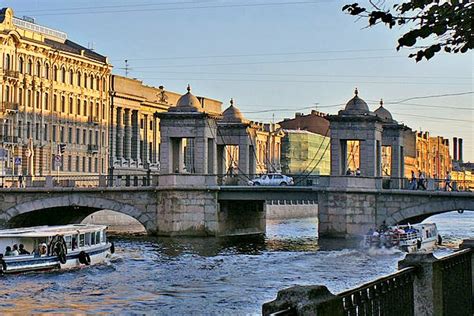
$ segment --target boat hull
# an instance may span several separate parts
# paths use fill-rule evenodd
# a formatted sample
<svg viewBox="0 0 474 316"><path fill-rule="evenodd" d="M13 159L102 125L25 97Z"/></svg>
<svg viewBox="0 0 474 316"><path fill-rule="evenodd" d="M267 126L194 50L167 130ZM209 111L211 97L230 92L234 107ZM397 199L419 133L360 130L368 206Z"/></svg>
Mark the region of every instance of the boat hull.
<svg viewBox="0 0 474 316"><path fill-rule="evenodd" d="M0 274L11 274L35 271L42 271L60 269L69 269L78 268L87 264L80 263L80 254L83 250L89 257L91 262L87 265L92 265L103 263L111 254L111 243L107 243L107 244L71 252L66 255L66 261L64 264L60 262L59 258L56 256L35 257L31 255L24 256L4 257L0 267Z"/></svg>

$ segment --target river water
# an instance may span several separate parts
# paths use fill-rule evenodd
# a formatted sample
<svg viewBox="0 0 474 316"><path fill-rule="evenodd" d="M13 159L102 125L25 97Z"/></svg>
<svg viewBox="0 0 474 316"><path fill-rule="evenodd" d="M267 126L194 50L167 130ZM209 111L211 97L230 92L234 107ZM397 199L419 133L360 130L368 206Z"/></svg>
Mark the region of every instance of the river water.
<svg viewBox="0 0 474 316"><path fill-rule="evenodd" d="M185 315L237 315L260 314L262 303L274 299L279 289L295 285L324 284L334 293L350 288L396 270L397 263L405 254L395 251L366 252L350 242L343 240L326 240L318 244L314 219L268 222L266 238L222 240L213 238L157 238L143 237L115 238L116 252L108 264L69 271L26 274L0 277L0 314L11 313L79 313ZM474 212L453 212L431 217L427 221L436 222L445 244L450 247L437 250L436 255L446 255L464 238L474 235Z"/></svg>

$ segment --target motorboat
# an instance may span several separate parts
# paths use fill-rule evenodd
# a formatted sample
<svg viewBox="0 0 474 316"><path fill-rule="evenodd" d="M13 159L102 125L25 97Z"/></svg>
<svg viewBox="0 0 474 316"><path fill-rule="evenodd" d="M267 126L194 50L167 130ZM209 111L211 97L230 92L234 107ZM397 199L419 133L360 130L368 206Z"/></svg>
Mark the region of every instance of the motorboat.
<svg viewBox="0 0 474 316"><path fill-rule="evenodd" d="M391 226L374 231L369 231L369 233L364 236L364 247L374 247L379 248L383 247L388 248L396 247L402 251L410 253L417 251L430 251L436 248L436 246L442 243L442 239L437 230L436 224L432 223L421 223L412 225L408 224L404 225Z"/></svg>
<svg viewBox="0 0 474 316"><path fill-rule="evenodd" d="M106 231L107 226L102 225L80 224L71 224L73 225L53 226L41 226L0 230L0 274L6 274L45 270L62 269L68 269L102 263L115 251L113 243L107 241Z"/></svg>

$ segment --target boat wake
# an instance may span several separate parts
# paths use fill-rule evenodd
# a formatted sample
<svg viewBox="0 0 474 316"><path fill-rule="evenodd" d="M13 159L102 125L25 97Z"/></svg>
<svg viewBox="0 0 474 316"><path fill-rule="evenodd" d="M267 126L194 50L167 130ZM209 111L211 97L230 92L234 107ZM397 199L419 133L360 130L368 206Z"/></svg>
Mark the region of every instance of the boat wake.
<svg viewBox="0 0 474 316"><path fill-rule="evenodd" d="M375 247L371 247L369 248L368 248L367 252L369 256L382 256L398 254L402 253L402 251L397 248L390 248L380 247L382 248Z"/></svg>

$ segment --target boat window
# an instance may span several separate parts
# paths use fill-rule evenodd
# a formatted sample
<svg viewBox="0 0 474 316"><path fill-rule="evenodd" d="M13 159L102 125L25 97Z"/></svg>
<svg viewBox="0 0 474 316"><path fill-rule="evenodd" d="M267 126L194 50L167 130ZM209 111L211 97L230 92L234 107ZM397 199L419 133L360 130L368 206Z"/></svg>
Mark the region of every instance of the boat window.
<svg viewBox="0 0 474 316"><path fill-rule="evenodd" d="M72 249L72 236L65 236L64 238L65 240L67 250L68 249Z"/></svg>
<svg viewBox="0 0 474 316"><path fill-rule="evenodd" d="M86 246L90 246L91 244L91 235L90 233L86 233L85 236L85 244Z"/></svg>
<svg viewBox="0 0 474 316"><path fill-rule="evenodd" d="M100 242L100 231L97 231L95 234L96 245L97 244L101 243Z"/></svg>
<svg viewBox="0 0 474 316"><path fill-rule="evenodd" d="M105 231L101 230L101 242L104 243L105 243L106 239L105 241Z"/></svg>
<svg viewBox="0 0 474 316"><path fill-rule="evenodd" d="M79 247L84 247L85 243L85 236L84 234L80 234L79 239Z"/></svg>
<svg viewBox="0 0 474 316"><path fill-rule="evenodd" d="M91 233L90 234L90 243L91 245L95 245L96 244L95 239L95 233L93 232Z"/></svg>

